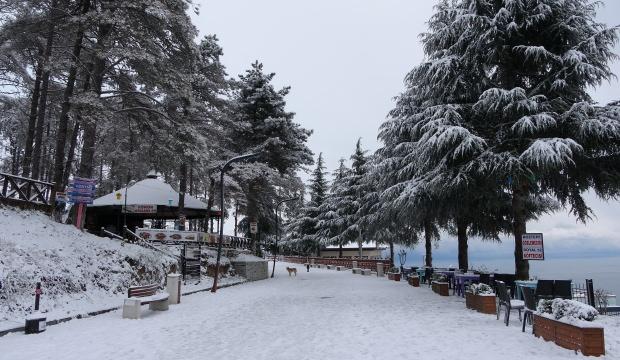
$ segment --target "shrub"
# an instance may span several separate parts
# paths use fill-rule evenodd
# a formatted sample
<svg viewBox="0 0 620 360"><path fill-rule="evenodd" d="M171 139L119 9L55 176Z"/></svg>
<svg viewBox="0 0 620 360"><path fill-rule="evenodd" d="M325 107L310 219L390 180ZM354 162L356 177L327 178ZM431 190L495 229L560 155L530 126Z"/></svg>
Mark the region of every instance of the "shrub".
<svg viewBox="0 0 620 360"><path fill-rule="evenodd" d="M594 321L599 314L594 307L574 300L558 299L549 300L543 299L538 302L537 311L540 313L552 314L554 319L558 320L563 319L569 320L574 319L589 321Z"/></svg>
<svg viewBox="0 0 620 360"><path fill-rule="evenodd" d="M432 280L436 282L447 282L447 276L444 274L443 274L436 273L432 275Z"/></svg>
<svg viewBox="0 0 620 360"><path fill-rule="evenodd" d="M492 287L488 285L483 283L478 283L480 284L471 284L469 288L471 293L475 294L476 295L489 295L494 294L493 288Z"/></svg>

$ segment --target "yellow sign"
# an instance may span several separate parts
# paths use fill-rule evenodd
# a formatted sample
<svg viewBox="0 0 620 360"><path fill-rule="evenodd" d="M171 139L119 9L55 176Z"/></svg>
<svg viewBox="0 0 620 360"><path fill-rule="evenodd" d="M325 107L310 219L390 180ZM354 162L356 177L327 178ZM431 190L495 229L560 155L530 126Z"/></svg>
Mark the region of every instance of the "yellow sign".
<svg viewBox="0 0 620 360"><path fill-rule="evenodd" d="M121 200L122 195L120 194L122 193L118 192L114 195L116 195L116 199L118 200Z"/></svg>

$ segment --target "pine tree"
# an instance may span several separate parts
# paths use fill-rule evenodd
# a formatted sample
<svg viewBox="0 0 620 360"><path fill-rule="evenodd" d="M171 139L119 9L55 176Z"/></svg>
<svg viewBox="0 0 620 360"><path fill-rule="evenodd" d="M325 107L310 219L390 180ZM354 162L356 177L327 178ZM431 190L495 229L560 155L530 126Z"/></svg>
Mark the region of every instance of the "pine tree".
<svg viewBox="0 0 620 360"><path fill-rule="evenodd" d="M297 191L300 181L295 173L303 167L313 163L312 154L305 142L312 133L293 121L294 113L286 111L285 97L289 91L289 86L277 91L272 84L275 73L264 73L262 64L255 62L245 74L239 76L235 98L235 115L236 125L234 133L230 135L234 139L236 152L260 152L260 158L254 163L237 165L238 175L248 198L247 209L247 221L258 221L259 237L273 232L274 219L272 209L277 198L290 197Z"/></svg>
<svg viewBox="0 0 620 360"><path fill-rule="evenodd" d="M320 250L322 242L318 224L319 224L320 209L325 202L328 192L328 185L322 153L320 153L316 162L316 167L312 174L308 188L310 199L300 210L296 217L292 219L286 230L294 234L289 243L297 243L297 247L320 256Z"/></svg>
<svg viewBox="0 0 620 360"><path fill-rule="evenodd" d="M362 224L360 220L361 216L360 209L362 204L362 200L369 190L364 180L367 170L366 166L367 160L367 156L361 146L361 139L356 142L356 149L354 153L351 157L352 163L351 169L346 169L341 160L340 168L336 173L336 177L333 183L332 192L328 197L325 206L319 210L322 214L319 223L320 230L326 244L333 244L342 246L354 241L358 243L360 257L362 254L362 248L363 244L367 239Z"/></svg>
<svg viewBox="0 0 620 360"><path fill-rule="evenodd" d="M341 235L345 228L343 219L339 213L340 209L341 200L347 185L345 180L350 170L346 167L344 158L339 161L339 167L333 172L334 176L329 192L326 197L324 202L319 208L319 213L317 227L317 235L321 242L321 245L335 245L339 246L339 258L342 258L342 247L350 242Z"/></svg>
<svg viewBox="0 0 620 360"><path fill-rule="evenodd" d="M397 174L408 173L409 179L397 179L396 185L405 193L420 192L420 187L430 194L454 194L458 191L487 191L491 194L509 194L511 231L515 238L515 273L521 279L530 277L528 262L521 259L521 236L526 230L526 221L537 213L553 208L550 196L566 206L581 220L587 219L590 211L581 194L592 187L603 198L617 197L620 182L618 142L620 138L620 126L609 107L601 109L594 106L586 91L588 86L595 86L612 76L608 64L613 57L612 49L617 40L617 31L595 22L596 5L585 0L507 1L441 1L429 25L430 30L423 38L427 60L408 75L406 91L399 98L391 119L382 128L381 137L386 143L385 167ZM483 184L478 190L473 184Z"/></svg>

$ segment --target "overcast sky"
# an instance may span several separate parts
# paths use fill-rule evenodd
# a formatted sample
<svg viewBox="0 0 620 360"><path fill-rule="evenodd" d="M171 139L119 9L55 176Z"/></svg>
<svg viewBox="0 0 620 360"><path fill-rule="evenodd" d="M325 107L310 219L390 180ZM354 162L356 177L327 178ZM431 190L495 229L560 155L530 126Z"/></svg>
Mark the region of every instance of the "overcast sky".
<svg viewBox="0 0 620 360"><path fill-rule="evenodd" d="M329 171L335 169L340 158L348 159L354 148L356 140L361 137L363 146L372 152L379 146L376 138L378 128L393 105L393 97L403 90L403 79L406 73L423 60L423 53L418 35L426 30L426 22L432 15L435 1L425 0L337 0L292 1L287 0L196 0L200 7L200 14L193 17L201 35L217 34L224 51L223 61L230 75L242 74L255 59L261 61L267 71L276 73L275 84L280 87L289 85L293 88L287 99L288 109L296 113L296 121L315 132L309 140L309 146L316 155L322 151ZM545 247L558 253L575 254L587 240L592 253L620 253L620 204L616 202L606 204L596 200L591 203L598 217L586 226L578 224L564 212L546 217L537 223L528 224L528 230L545 233ZM612 25L620 25L620 0L604 0L605 6L599 13L600 21ZM616 80L591 92L595 100L604 103L620 98L619 85ZM472 243L473 250L500 252L511 256L512 240L496 248ZM620 62L612 64L613 72L620 75ZM446 251L453 251L451 243L441 247Z"/></svg>

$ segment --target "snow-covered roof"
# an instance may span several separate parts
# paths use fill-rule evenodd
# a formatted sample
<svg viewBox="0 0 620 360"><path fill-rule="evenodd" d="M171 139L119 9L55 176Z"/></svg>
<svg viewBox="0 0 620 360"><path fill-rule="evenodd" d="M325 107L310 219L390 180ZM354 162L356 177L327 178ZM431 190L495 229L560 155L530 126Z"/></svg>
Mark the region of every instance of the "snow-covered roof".
<svg viewBox="0 0 620 360"><path fill-rule="evenodd" d="M148 178L138 182L127 188L127 205L157 205L178 207L179 193L174 190L170 185L156 178ZM116 205L118 206L125 205L125 187L98 198L94 200L90 207L111 206ZM207 204L189 195L185 194L185 208L207 210ZM118 199L116 194L120 194L120 199Z"/></svg>

